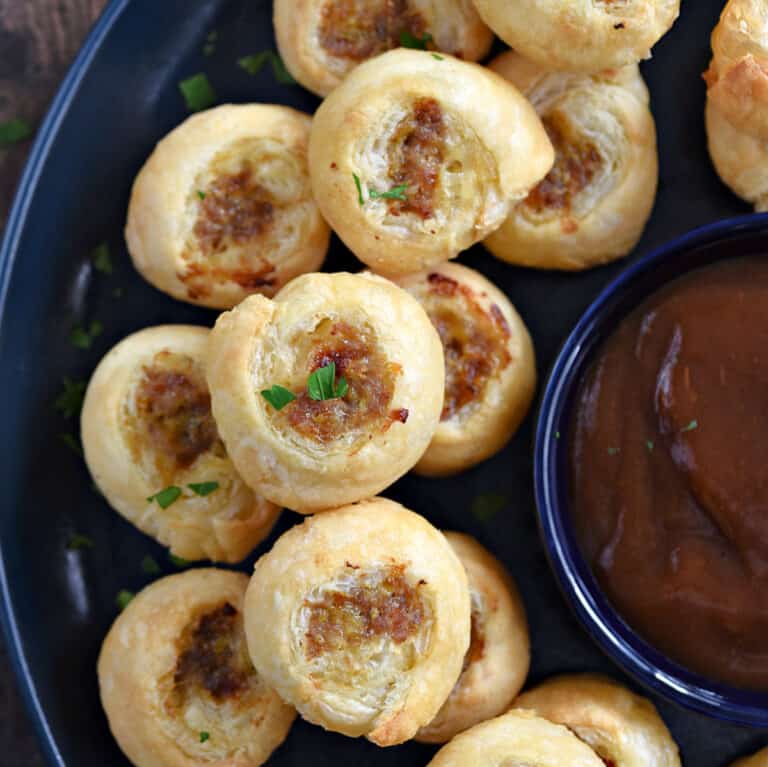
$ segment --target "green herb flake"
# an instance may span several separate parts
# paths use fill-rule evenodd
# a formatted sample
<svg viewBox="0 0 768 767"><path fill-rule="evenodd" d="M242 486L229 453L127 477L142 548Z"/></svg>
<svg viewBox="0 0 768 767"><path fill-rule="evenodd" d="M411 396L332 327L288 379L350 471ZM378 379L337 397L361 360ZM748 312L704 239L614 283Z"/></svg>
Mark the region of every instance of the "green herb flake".
<svg viewBox="0 0 768 767"><path fill-rule="evenodd" d="M555 434L555 439L560 441L561 435L560 431L556 431Z"/></svg>
<svg viewBox="0 0 768 767"><path fill-rule="evenodd" d="M156 501L162 509L166 509L170 506L182 495L182 491L180 487L172 485L163 489L157 493L147 498L148 502Z"/></svg>
<svg viewBox="0 0 768 767"><path fill-rule="evenodd" d="M209 732L203 731L199 732L199 737L200 743L204 743L209 740L210 736Z"/></svg>
<svg viewBox="0 0 768 767"><path fill-rule="evenodd" d="M206 196L206 194L204 191L200 190L197 191L197 196L198 196L200 200L204 200Z"/></svg>
<svg viewBox="0 0 768 767"><path fill-rule="evenodd" d="M403 201L407 200L406 191L408 186L407 184L403 184L394 187L388 191L382 192L378 192L370 187L368 191L370 199L394 199Z"/></svg>
<svg viewBox="0 0 768 767"><path fill-rule="evenodd" d="M133 592L124 589L120 590L115 600L117 605L121 611L125 609L132 600L134 599L135 595Z"/></svg>
<svg viewBox="0 0 768 767"><path fill-rule="evenodd" d="M170 562L176 567L181 569L189 567L192 563L187 560L177 556L169 552L168 557Z"/></svg>
<svg viewBox="0 0 768 767"><path fill-rule="evenodd" d="M31 137L33 133L32 127L24 120L19 118L15 118L0 124L0 147L8 147L12 145L20 143Z"/></svg>
<svg viewBox="0 0 768 767"><path fill-rule="evenodd" d="M54 403L54 408L61 413L64 417L68 419L79 415L82 408L84 398L88 382L80 380L73 380L67 377L63 377L63 390L57 397Z"/></svg>
<svg viewBox="0 0 768 767"><path fill-rule="evenodd" d="M77 348L85 350L91 347L95 338L99 336L103 331L103 324L97 320L93 320L88 327L81 326L77 326L71 331L69 339L71 344Z"/></svg>
<svg viewBox="0 0 768 767"><path fill-rule="evenodd" d="M699 424L698 425L698 420L694 419L691 422L681 429L681 433L684 433L692 431L698 428Z"/></svg>
<svg viewBox="0 0 768 767"><path fill-rule="evenodd" d="M109 275L113 274L113 267L111 259L111 255L109 246L107 242L102 242L91 252L91 259L96 270L104 274Z"/></svg>
<svg viewBox="0 0 768 767"><path fill-rule="evenodd" d="M202 50L204 56L208 57L214 54L216 50L216 44L218 40L218 33L215 29L207 35L205 43Z"/></svg>
<svg viewBox="0 0 768 767"><path fill-rule="evenodd" d="M646 443L647 450L650 452L653 452L655 445L654 441L650 440L647 440Z"/></svg>
<svg viewBox="0 0 768 767"><path fill-rule="evenodd" d="M485 493L477 496L472 502L471 511L472 515L478 520L482 522L489 521L505 508L508 502L507 496L497 493Z"/></svg>
<svg viewBox="0 0 768 767"><path fill-rule="evenodd" d="M355 185L357 189L358 197L359 206L363 206L365 202L363 195L361 183L359 177L353 173L353 178Z"/></svg>
<svg viewBox="0 0 768 767"><path fill-rule="evenodd" d="M217 481L209 481L205 482L188 484L187 487L193 491L196 495L204 497L217 490L220 486Z"/></svg>
<svg viewBox="0 0 768 767"><path fill-rule="evenodd" d="M66 545L67 550L74 551L94 548L94 542L90 537L80 534L72 534Z"/></svg>
<svg viewBox="0 0 768 767"><path fill-rule="evenodd" d="M405 48L421 50L425 50L428 43L432 41L432 35L428 33L425 33L422 38L416 37L407 30L403 30L399 36L400 45Z"/></svg>
<svg viewBox="0 0 768 767"><path fill-rule="evenodd" d="M121 298L123 295L123 288L119 286L112 291L112 296L117 299Z"/></svg>
<svg viewBox="0 0 768 767"><path fill-rule="evenodd" d="M61 440L72 452L81 457L83 456L83 451L79 440L73 433L63 433L59 435Z"/></svg>
<svg viewBox="0 0 768 767"><path fill-rule="evenodd" d="M161 573L161 569L159 565L155 559L151 555L147 555L142 558L141 567L144 573L151 575L156 575Z"/></svg>
<svg viewBox="0 0 768 767"><path fill-rule="evenodd" d="M609 447L607 450L609 456L614 456L620 453L620 448L618 447Z"/></svg>
<svg viewBox="0 0 768 767"><path fill-rule="evenodd" d="M436 53L431 53L432 57L437 60L442 61L444 60L444 57Z"/></svg>
<svg viewBox="0 0 768 767"><path fill-rule="evenodd" d="M261 391L261 395L267 400L272 407L279 411L288 404L296 399L296 397L290 390L278 385L273 385L270 389Z"/></svg>
<svg viewBox="0 0 768 767"><path fill-rule="evenodd" d="M316 401L321 401L344 397L348 390L348 386L346 381L342 376L336 384L336 369L335 362L330 362L329 364L317 369L309 376L307 387L310 398Z"/></svg>
<svg viewBox="0 0 768 767"><path fill-rule="evenodd" d="M196 112L204 110L212 106L216 103L216 95L214 90L205 73L199 73L179 83L179 88L185 100L188 109L192 112Z"/></svg>
<svg viewBox="0 0 768 767"><path fill-rule="evenodd" d="M238 66L250 75L254 76L258 74L266 63L269 62L272 69L273 75L278 83L288 85L292 85L296 83L295 79L291 76L281 58L273 50L266 50L244 57L238 60Z"/></svg>

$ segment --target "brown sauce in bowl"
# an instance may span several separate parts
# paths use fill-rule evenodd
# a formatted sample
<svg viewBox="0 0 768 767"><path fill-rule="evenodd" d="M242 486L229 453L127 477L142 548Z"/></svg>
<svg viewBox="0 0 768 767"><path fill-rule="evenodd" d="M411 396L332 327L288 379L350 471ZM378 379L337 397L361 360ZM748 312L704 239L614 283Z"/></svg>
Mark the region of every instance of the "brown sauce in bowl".
<svg viewBox="0 0 768 767"><path fill-rule="evenodd" d="M571 429L571 504L579 542L603 589L627 622L667 656L706 677L745 688L768 690L768 384L768 257L754 257L720 262L688 274L650 297L621 323L603 345L580 386Z"/></svg>

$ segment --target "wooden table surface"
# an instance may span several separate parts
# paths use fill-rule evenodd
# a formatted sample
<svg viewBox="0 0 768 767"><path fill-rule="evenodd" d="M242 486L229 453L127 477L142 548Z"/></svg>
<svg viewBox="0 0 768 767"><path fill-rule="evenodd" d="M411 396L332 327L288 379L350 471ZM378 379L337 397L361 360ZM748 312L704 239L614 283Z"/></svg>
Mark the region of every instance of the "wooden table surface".
<svg viewBox="0 0 768 767"><path fill-rule="evenodd" d="M106 4L106 0L0 0L0 123L16 118L22 118L35 128L39 124L61 80L92 24ZM5 650L0 640L0 744L0 767L40 767L44 764L21 702ZM0 235L5 223L18 178L30 147L31 140L6 149L0 148Z"/></svg>

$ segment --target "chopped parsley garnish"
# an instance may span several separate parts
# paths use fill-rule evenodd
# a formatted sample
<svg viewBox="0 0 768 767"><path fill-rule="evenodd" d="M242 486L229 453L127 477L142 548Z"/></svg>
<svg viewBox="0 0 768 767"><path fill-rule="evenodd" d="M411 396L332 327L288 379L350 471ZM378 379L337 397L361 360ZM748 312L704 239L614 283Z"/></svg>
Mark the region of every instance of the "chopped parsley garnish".
<svg viewBox="0 0 768 767"><path fill-rule="evenodd" d="M556 431L555 434L555 439L558 440L561 438L561 434L560 431Z"/></svg>
<svg viewBox="0 0 768 767"><path fill-rule="evenodd" d="M370 187L368 190L370 200L371 199L394 199L403 201L407 200L406 191L408 186L407 184L403 184L394 187L388 191L382 192L378 192Z"/></svg>
<svg viewBox="0 0 768 767"><path fill-rule="evenodd" d="M134 599L135 595L133 592L126 590L120 590L116 598L116 603L120 610L124 610L133 599Z"/></svg>
<svg viewBox="0 0 768 767"><path fill-rule="evenodd" d="M84 398L87 385L87 381L79 381L64 377L63 380L63 391L59 394L54 403L55 409L63 414L64 418L71 418L79 415L82 408Z"/></svg>
<svg viewBox="0 0 768 767"><path fill-rule="evenodd" d="M472 502L471 511L472 515L478 520L483 522L491 519L504 509L507 504L508 500L506 496L496 493L479 494Z"/></svg>
<svg viewBox="0 0 768 767"><path fill-rule="evenodd" d="M309 377L307 385L307 390L311 399L320 401L344 397L348 390L348 385L344 377L340 377L336 383L336 366L334 361L314 371Z"/></svg>
<svg viewBox="0 0 768 767"><path fill-rule="evenodd" d="M182 495L182 490L178 486L172 485L163 489L157 493L147 498L148 502L156 501L162 509L166 509L176 501Z"/></svg>
<svg viewBox="0 0 768 767"><path fill-rule="evenodd" d="M70 343L77 348L86 350L90 348L95 338L99 336L103 330L103 324L97 320L93 320L87 327L81 326L77 326L70 332Z"/></svg>
<svg viewBox="0 0 768 767"><path fill-rule="evenodd" d="M444 57L436 53L433 53L431 54L433 58L440 61L444 60Z"/></svg>
<svg viewBox="0 0 768 767"><path fill-rule="evenodd" d="M646 446L649 452L653 452L655 445L654 441L650 440L646 440Z"/></svg>
<svg viewBox="0 0 768 767"><path fill-rule="evenodd" d="M692 431L698 428L698 420L694 419L691 422L681 429L681 432L684 433Z"/></svg>
<svg viewBox="0 0 768 767"><path fill-rule="evenodd" d="M200 743L203 743L209 740L210 736L209 732L203 731L199 732L199 737Z"/></svg>
<svg viewBox="0 0 768 767"><path fill-rule="evenodd" d="M169 560L172 564L178 568L184 568L189 567L192 563L187 560L177 556L169 552L168 556Z"/></svg>
<svg viewBox="0 0 768 767"><path fill-rule="evenodd" d="M432 41L432 34L426 33L420 38L416 37L407 30L403 30L399 36L399 40L402 47L412 49L425 50L428 43Z"/></svg>
<svg viewBox="0 0 768 767"><path fill-rule="evenodd" d="M24 120L19 118L15 118L0 124L0 147L7 147L21 142L31 137L33 132L31 126Z"/></svg>
<svg viewBox="0 0 768 767"><path fill-rule="evenodd" d="M94 547L94 541L87 536L79 534L73 534L69 539L66 545L67 550L74 551L79 550L90 549Z"/></svg>
<svg viewBox="0 0 768 767"><path fill-rule="evenodd" d="M206 194L204 191L200 190L197 191L197 196L198 196L200 200L204 200L206 196Z"/></svg>
<svg viewBox="0 0 768 767"><path fill-rule="evenodd" d="M358 201L361 207L364 205L365 201L363 196L361 183L359 177L353 173L353 178L358 194Z"/></svg>
<svg viewBox="0 0 768 767"><path fill-rule="evenodd" d="M272 405L272 407L279 411L288 404L296 399L296 397L290 390L278 385L273 385L270 389L261 391L261 395Z"/></svg>
<svg viewBox="0 0 768 767"><path fill-rule="evenodd" d="M618 447L609 447L607 450L609 456L614 456L620 453L620 448Z"/></svg>
<svg viewBox="0 0 768 767"><path fill-rule="evenodd" d="M142 559L141 566L142 570L147 574L153 575L161 573L161 568L155 559L151 555L147 555Z"/></svg>
<svg viewBox="0 0 768 767"><path fill-rule="evenodd" d="M213 106L216 102L216 94L205 73L199 73L179 83L179 88L185 100L187 106L190 111L195 112L201 111Z"/></svg>
<svg viewBox="0 0 768 767"><path fill-rule="evenodd" d="M189 484L186 486L199 496L206 496L218 489L220 485L217 481L206 481L208 482L194 483Z"/></svg>
<svg viewBox="0 0 768 767"><path fill-rule="evenodd" d="M73 433L63 433L59 435L62 442L74 453L81 457L83 456L83 451L79 440Z"/></svg>
<svg viewBox="0 0 768 767"><path fill-rule="evenodd" d="M218 33L215 29L207 35L205 43L202 50L204 56L208 57L214 54L216 50L216 44L218 40Z"/></svg>
<svg viewBox="0 0 768 767"><path fill-rule="evenodd" d="M271 50L266 50L244 57L238 60L238 66L252 76L258 75L265 63L269 62L271 66L273 74L278 83L288 85L295 84L295 80L287 70L284 63L278 54Z"/></svg>
<svg viewBox="0 0 768 767"><path fill-rule="evenodd" d="M107 275L111 275L113 271L113 267L111 259L111 255L109 246L107 242L102 242L91 252L91 259L96 270Z"/></svg>

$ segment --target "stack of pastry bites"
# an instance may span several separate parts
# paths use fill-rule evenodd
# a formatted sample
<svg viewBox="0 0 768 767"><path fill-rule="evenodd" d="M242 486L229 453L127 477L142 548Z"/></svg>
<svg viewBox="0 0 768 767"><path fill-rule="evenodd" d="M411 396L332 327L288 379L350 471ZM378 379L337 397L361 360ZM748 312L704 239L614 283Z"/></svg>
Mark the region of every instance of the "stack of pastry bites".
<svg viewBox="0 0 768 767"><path fill-rule="evenodd" d="M511 578L487 550L466 535L440 532L420 515L378 495L408 471L436 477L458 473L497 453L514 434L532 402L536 378L533 344L523 321L503 293L478 272L449 261L480 240L502 260L540 268L583 269L624 255L635 245L650 214L657 180L655 129L637 62L675 20L678 2L501 2L338 0L276 0L275 19L281 54L297 80L326 98L313 118L277 104L227 105L193 116L160 142L135 181L125 236L136 267L152 284L176 298L225 311L212 329L171 324L142 330L119 343L101 362L88 387L81 423L86 460L100 491L118 512L183 559L239 562L268 535L283 506L310 517L283 535L258 561L252 576L212 568L191 570L156 581L129 603L107 636L98 664L102 698L115 738L138 767L216 764L256 767L285 739L296 713L328 729L389 746L409 739L441 744L466 731L436 756L435 764L601 764L678 764L677 749L652 705L604 679L566 677L523 697L520 711L507 714L529 671L529 642L524 609ZM370 271L317 274L327 252L331 227ZM493 30L520 51L503 54L486 68L463 61L487 54Z"/></svg>

